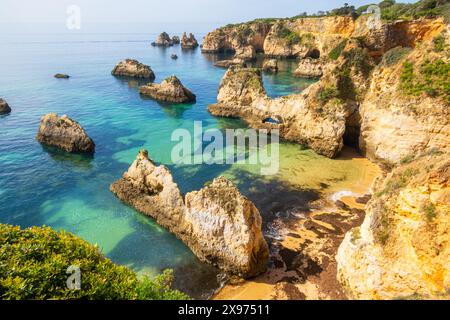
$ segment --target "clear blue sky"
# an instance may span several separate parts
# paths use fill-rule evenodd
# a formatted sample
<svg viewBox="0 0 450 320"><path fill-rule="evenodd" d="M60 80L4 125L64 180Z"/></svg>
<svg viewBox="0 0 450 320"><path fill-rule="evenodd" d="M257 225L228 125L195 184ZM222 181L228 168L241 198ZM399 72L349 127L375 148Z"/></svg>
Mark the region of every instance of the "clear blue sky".
<svg viewBox="0 0 450 320"><path fill-rule="evenodd" d="M66 11L68 6L74 4L80 7L83 26L88 29L94 25L128 25L168 23L191 23L221 25L225 23L240 22L262 17L284 17L293 16L305 11L311 13L321 10L328 10L341 6L346 2L352 5L358 6L369 3L371 0L354 1L322 0L223 0L219 1L209 0L0 0L0 23L3 30L19 26L24 26L28 29L37 28L41 25L52 25L64 28L67 16ZM412 0L404 0L400 2L416 2Z"/></svg>

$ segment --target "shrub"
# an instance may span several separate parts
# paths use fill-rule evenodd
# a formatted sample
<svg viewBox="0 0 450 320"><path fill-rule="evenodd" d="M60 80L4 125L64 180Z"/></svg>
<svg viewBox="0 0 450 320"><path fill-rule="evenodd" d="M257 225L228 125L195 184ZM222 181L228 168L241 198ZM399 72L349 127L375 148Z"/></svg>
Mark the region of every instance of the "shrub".
<svg viewBox="0 0 450 320"><path fill-rule="evenodd" d="M301 38L297 33L292 31L284 26L281 26L277 31L277 36L285 40L288 46L291 46L300 43L301 39Z"/></svg>
<svg viewBox="0 0 450 320"><path fill-rule="evenodd" d="M346 39L342 41L337 45L337 46L330 51L329 55L328 55L331 60L337 60L345 48L346 45L348 40Z"/></svg>
<svg viewBox="0 0 450 320"><path fill-rule="evenodd" d="M395 47L385 53L382 59L382 65L389 67L395 65L405 57L405 56L411 52L411 48L405 47Z"/></svg>
<svg viewBox="0 0 450 320"><path fill-rule="evenodd" d="M403 92L409 95L419 96L424 93L433 97L440 97L450 104L450 63L444 62L441 58L433 61L429 60L426 60L421 64L419 73L415 73L414 66L411 62L407 61L404 63L402 73L400 79Z"/></svg>
<svg viewBox="0 0 450 320"><path fill-rule="evenodd" d="M322 104L326 104L329 101L339 96L339 92L335 86L329 86L320 89L317 96L317 100Z"/></svg>
<svg viewBox="0 0 450 320"><path fill-rule="evenodd" d="M446 50L447 48L446 42L444 36L441 34L437 36L433 39L434 48L436 52L442 52Z"/></svg>
<svg viewBox="0 0 450 320"><path fill-rule="evenodd" d="M116 265L102 255L97 247L86 242L67 232L57 232L47 227L34 227L26 229L0 224L0 299L93 299L97 300L164 299L189 299L186 295L178 291L169 289L173 278L171 271L166 271L161 275L152 280L148 278L138 279L136 274L131 270L123 266ZM81 290L69 290L66 283L68 277L67 270L71 265L80 267L81 275Z"/></svg>
<svg viewBox="0 0 450 320"><path fill-rule="evenodd" d="M432 222L435 218L437 214L436 210L436 206L433 203L429 202L423 206L422 209L422 210L425 214L427 221Z"/></svg>

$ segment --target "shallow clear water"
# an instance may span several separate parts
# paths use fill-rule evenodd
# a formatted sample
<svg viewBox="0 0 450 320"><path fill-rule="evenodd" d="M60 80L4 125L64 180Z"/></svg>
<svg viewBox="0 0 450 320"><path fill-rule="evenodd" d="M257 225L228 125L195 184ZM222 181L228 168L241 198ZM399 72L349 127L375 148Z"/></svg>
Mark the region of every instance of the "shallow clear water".
<svg viewBox="0 0 450 320"><path fill-rule="evenodd" d="M216 118L207 113L207 105L216 101L217 88L225 71L212 65L220 57L200 54L200 50L182 52L179 46L166 49L150 47L150 43L157 34L93 34L89 35L70 35L2 36L0 55L0 96L7 100L14 111L9 115L0 117L0 222L23 226L44 225L67 230L92 243L98 244L102 251L116 263L127 265L139 272L155 274L166 268L175 268L177 285L197 297L217 286L216 278L217 270L199 262L186 246L151 220L122 203L109 191L109 185L120 177L134 159L139 149L147 148L154 160L169 167L183 192L201 188L205 182L223 174L233 179L244 193L254 198L258 205L274 206L273 196L277 197L293 186L301 190L303 182L290 181L298 164L291 163L291 159L302 159L306 168L320 162L319 171L327 178L326 168L330 161L296 145L285 143L281 145L282 169L277 177L264 178L255 173L253 168L223 165L174 166L170 160L170 151L175 143L170 142L171 132L177 128L186 128L192 131L194 121L201 120L206 128L246 127L242 121ZM138 92L139 81L114 78L110 73L115 64L125 58L134 58L152 67L159 81L175 73L197 96L197 103L190 105L163 105L149 99L143 99ZM81 124L96 143L96 154L92 157L65 153L50 147L42 147L35 139L40 117L49 112L67 114ZM312 82L293 78L290 71L296 64L292 61L283 61L279 75L264 75L266 90L273 97L300 91ZM291 200L298 203L312 195L308 193L297 192ZM359 169L354 164L337 177L342 180L349 179L345 172L355 172ZM70 80L54 79L53 75L58 72L70 74ZM172 53L178 53L179 60L169 59ZM264 214L270 213L272 209L262 208ZM311 179L319 184L314 174ZM274 187L278 192L269 193Z"/></svg>

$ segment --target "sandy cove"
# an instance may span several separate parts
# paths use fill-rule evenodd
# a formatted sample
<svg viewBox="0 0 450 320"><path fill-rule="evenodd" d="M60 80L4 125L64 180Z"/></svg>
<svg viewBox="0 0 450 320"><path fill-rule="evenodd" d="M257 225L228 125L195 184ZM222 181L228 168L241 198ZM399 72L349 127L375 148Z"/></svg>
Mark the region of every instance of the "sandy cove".
<svg viewBox="0 0 450 320"><path fill-rule="evenodd" d="M335 256L338 248L348 230L361 224L364 217L364 207L370 197L371 187L374 181L382 172L377 165L362 157L358 156L351 149L345 149L341 156L337 160L349 161L360 169L358 181L349 182L336 181L336 183L328 185L320 198L309 203L306 211L304 203L299 203L299 208L289 210L287 219L275 219L271 224L273 229L278 236L266 235L271 241L270 247L271 255L270 264L267 272L253 279L237 283L228 283L211 298L217 300L225 300L308 299L348 299L336 277L336 265ZM301 169L298 173L285 176L291 183L297 179L300 183L303 179ZM280 174L283 176L283 167Z"/></svg>

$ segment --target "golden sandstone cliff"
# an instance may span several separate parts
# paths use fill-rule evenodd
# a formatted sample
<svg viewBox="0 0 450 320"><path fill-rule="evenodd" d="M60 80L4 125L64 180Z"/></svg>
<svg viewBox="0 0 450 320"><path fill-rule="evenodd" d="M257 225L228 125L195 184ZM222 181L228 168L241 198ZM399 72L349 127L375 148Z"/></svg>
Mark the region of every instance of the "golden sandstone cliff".
<svg viewBox="0 0 450 320"><path fill-rule="evenodd" d="M367 206L365 219L361 227L354 229L347 234L339 249L337 257L339 277L350 297L358 299L434 298L448 299L450 291L450 159L448 153L430 152L409 163L396 168L385 178L379 180L375 186L375 194Z"/></svg>
<svg viewBox="0 0 450 320"><path fill-rule="evenodd" d="M173 233L185 243L197 256L200 260L217 266L229 274L245 278L255 276L266 270L269 254L268 247L261 230L262 220L259 212L252 202L242 195L232 183L223 177L219 177L199 191L194 191L187 194L184 199L169 170L164 166L156 166L153 161L149 158L146 150L142 150L123 177L111 185L110 190L120 199L145 214L154 218L156 222Z"/></svg>
<svg viewBox="0 0 450 320"><path fill-rule="evenodd" d="M307 145L320 154L330 157L337 156L345 143L358 148L366 157L392 171L373 186L374 195L366 210L367 215L362 226L352 230L347 234L337 256L339 277L349 297L361 299L430 298L449 299L450 285L450 192L449 188L450 122L450 27L443 19L423 19L407 21L384 22L375 28L368 28L368 17L364 15L355 20L345 17L305 18L279 21L257 22L226 27L207 35L203 49L208 52L233 51L240 46L254 46L255 50L273 58L296 57L299 61L298 75L308 77L315 73L320 79L301 93L273 99L266 95L260 69L233 66L228 69L220 85L216 103L207 107L213 115L242 118L255 128L277 128L284 139Z"/></svg>

